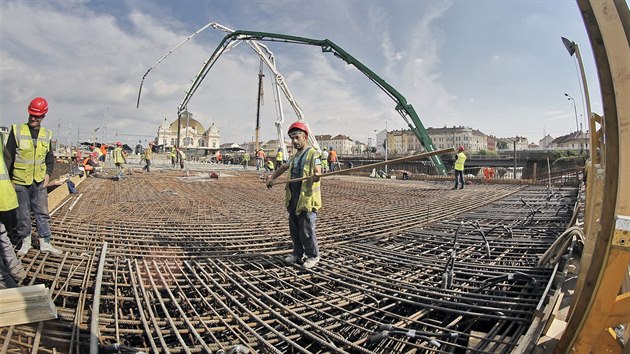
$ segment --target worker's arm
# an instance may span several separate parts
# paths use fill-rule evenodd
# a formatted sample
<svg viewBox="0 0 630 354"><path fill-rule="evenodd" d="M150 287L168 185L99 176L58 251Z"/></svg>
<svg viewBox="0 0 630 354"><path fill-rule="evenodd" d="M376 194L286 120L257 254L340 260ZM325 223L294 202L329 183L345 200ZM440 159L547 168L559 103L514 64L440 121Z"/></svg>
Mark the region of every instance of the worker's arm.
<svg viewBox="0 0 630 354"><path fill-rule="evenodd" d="M271 188L274 180L288 170L289 166L288 163L284 163L276 170L270 175L266 182L266 184L267 188Z"/></svg>
<svg viewBox="0 0 630 354"><path fill-rule="evenodd" d="M15 137L13 129L11 129L4 150L4 155L5 163L9 176L13 177L13 171L14 157L16 153L17 146Z"/></svg>
<svg viewBox="0 0 630 354"><path fill-rule="evenodd" d="M49 149L47 154L45 158L46 170L46 175L51 176L52 176L54 168L54 154L52 144L52 140L49 144Z"/></svg>
<svg viewBox="0 0 630 354"><path fill-rule="evenodd" d="M313 182L317 182L320 180L321 170L321 164L318 164L314 166L314 173L312 177L311 178Z"/></svg>

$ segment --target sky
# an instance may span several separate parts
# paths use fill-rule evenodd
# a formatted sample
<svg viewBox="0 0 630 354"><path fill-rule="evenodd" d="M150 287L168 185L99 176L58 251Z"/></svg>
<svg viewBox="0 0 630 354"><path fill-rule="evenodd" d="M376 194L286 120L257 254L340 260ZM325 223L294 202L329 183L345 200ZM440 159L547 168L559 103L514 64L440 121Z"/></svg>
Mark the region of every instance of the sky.
<svg viewBox="0 0 630 354"><path fill-rule="evenodd" d="M536 143L547 134L556 137L576 130L576 122L584 123L584 103L577 63L562 44L561 36L578 43L584 63L593 112L602 114L599 85L591 48L577 4L571 0L456 0L452 1L372 0L269 0L265 1L205 0L104 0L24 1L0 0L0 126L27 122L27 105L34 96L46 97L50 108L42 126L49 127L63 144L96 137L99 141L145 142L157 136L157 129L164 120L175 121L178 107L200 69L226 34L211 27L193 37L149 72L145 80L139 107L135 108L142 76L156 61L207 23L215 22L232 29L277 33L333 41L396 89L414 107L424 127L467 126L498 137L524 136ZM397 103L357 69L316 46L271 42L263 42L274 54L277 67L315 134L343 134L364 143L373 142L377 131L407 128L407 124L395 109ZM214 123L220 130L222 143L252 141L255 132L260 61L256 53L244 43L220 56L186 107L207 130ZM271 71L264 67L263 97L260 115L260 135L262 140L275 139L277 114ZM297 117L285 96L281 96L286 129Z"/></svg>

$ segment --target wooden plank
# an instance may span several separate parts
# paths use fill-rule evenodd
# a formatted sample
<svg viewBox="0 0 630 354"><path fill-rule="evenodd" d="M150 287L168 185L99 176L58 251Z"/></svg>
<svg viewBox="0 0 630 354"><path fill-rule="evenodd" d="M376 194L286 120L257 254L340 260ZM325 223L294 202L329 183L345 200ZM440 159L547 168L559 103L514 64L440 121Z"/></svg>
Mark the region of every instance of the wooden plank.
<svg viewBox="0 0 630 354"><path fill-rule="evenodd" d="M609 327L615 327L620 324L625 324L630 322L630 293L625 293L616 297L615 302L612 309L607 321L606 326Z"/></svg>
<svg viewBox="0 0 630 354"><path fill-rule="evenodd" d="M35 285L21 287L5 289L0 290L0 304L17 301L21 300L28 297L47 295L48 291L44 284L37 284Z"/></svg>
<svg viewBox="0 0 630 354"><path fill-rule="evenodd" d="M42 284L0 290L0 327L16 325L53 319L57 318L57 309L53 302L48 289Z"/></svg>
<svg viewBox="0 0 630 354"><path fill-rule="evenodd" d="M622 343L618 340L615 331L609 328L606 330L602 331L597 341L597 345L593 348L592 353L621 354L623 349Z"/></svg>

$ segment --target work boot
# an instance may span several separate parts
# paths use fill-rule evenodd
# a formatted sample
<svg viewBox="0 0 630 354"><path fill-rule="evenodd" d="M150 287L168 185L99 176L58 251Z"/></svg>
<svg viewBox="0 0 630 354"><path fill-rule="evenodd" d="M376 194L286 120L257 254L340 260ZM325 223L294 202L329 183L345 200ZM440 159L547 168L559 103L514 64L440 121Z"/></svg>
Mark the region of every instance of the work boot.
<svg viewBox="0 0 630 354"><path fill-rule="evenodd" d="M40 242L40 251L43 252L49 252L55 256L59 256L63 254L64 253L60 250L51 245L50 240L51 239L41 239Z"/></svg>
<svg viewBox="0 0 630 354"><path fill-rule="evenodd" d="M319 256L315 257L310 257L305 260L303 266L304 268L308 269L312 268L319 262L320 258Z"/></svg>
<svg viewBox="0 0 630 354"><path fill-rule="evenodd" d="M292 254L288 256L283 260L288 264L294 264L302 259L302 257L300 257L296 256Z"/></svg>
<svg viewBox="0 0 630 354"><path fill-rule="evenodd" d="M20 283L21 282L27 277L27 273L25 269L20 264L19 269L11 269L10 271L11 275L16 282L16 283Z"/></svg>
<svg viewBox="0 0 630 354"><path fill-rule="evenodd" d="M31 241L31 236L28 236L22 240L22 245L20 249L18 250L17 254L22 256L27 254L30 249L32 248Z"/></svg>
<svg viewBox="0 0 630 354"><path fill-rule="evenodd" d="M451 190L455 190L459 187L456 186L452 188L451 189Z"/></svg>

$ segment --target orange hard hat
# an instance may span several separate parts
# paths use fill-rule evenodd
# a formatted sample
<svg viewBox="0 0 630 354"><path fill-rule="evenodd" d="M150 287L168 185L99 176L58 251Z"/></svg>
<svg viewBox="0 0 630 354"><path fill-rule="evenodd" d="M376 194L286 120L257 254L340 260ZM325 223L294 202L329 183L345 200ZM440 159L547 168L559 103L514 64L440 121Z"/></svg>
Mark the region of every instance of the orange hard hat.
<svg viewBox="0 0 630 354"><path fill-rule="evenodd" d="M28 107L28 112L30 115L37 116L37 117L45 115L48 111L48 105L47 100L41 97L35 97L30 103Z"/></svg>
<svg viewBox="0 0 630 354"><path fill-rule="evenodd" d="M300 121L296 121L289 127L288 131L289 135L293 130L300 130L304 132L304 133L308 135L309 133L308 129L306 125Z"/></svg>
<svg viewBox="0 0 630 354"><path fill-rule="evenodd" d="M465 150L463 146L459 146L458 148L458 152L459 150L460 152Z"/></svg>

